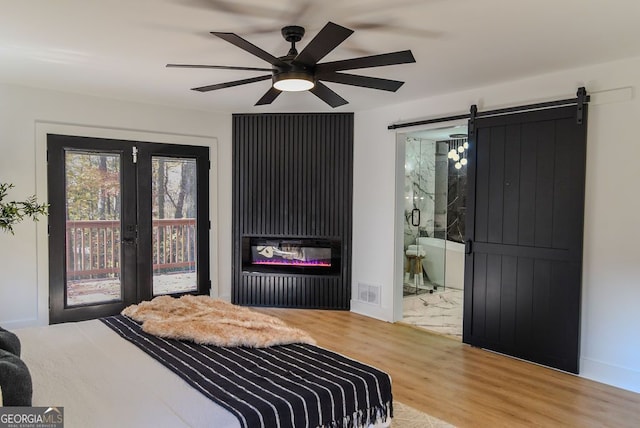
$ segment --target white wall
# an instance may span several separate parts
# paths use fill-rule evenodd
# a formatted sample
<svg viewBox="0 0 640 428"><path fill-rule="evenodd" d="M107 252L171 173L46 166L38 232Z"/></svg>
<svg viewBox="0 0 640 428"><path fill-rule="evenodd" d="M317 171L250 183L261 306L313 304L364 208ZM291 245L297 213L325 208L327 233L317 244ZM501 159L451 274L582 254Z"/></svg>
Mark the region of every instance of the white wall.
<svg viewBox="0 0 640 428"><path fill-rule="evenodd" d="M640 85L640 58L626 60L559 72L493 86L489 86L359 113L355 117L354 208L353 261L353 285L360 281L383 285L381 307L356 302L355 293L351 310L388 321L396 319L401 296L399 272L392 261L398 259L395 218L402 199L395 194L397 160L395 132L387 130L388 125L396 122L466 113L471 104L478 104L480 110L574 97L578 86L585 86L592 95L592 102L589 107L582 303L581 342L581 376L640 392L640 263L638 215L640 211L640 148L637 124L640 119L640 101L635 93Z"/></svg>
<svg viewBox="0 0 640 428"><path fill-rule="evenodd" d="M18 200L36 193L40 201L46 201L46 143L43 133L49 130L109 138L122 138L183 144L209 145L217 158L217 165L212 165L212 184L218 183L218 187L212 189L212 197L217 197L217 211L212 212L213 219L217 218L212 235L218 238L218 246L212 249L212 295L230 299L231 263L230 250L231 242L231 115L178 109L8 85L0 85L0 182L12 182L16 186L9 195L10 200ZM48 323L47 243L46 220L35 224L28 220L16 226L14 236L0 232L0 325L7 327Z"/></svg>

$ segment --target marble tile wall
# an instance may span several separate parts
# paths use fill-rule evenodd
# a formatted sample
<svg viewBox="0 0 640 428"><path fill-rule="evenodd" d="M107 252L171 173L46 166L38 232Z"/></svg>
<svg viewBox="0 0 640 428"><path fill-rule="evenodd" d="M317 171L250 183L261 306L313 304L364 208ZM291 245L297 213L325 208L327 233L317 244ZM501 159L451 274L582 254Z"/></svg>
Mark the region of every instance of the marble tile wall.
<svg viewBox="0 0 640 428"><path fill-rule="evenodd" d="M432 140L408 137L406 141L405 172L405 227L404 239L405 249L408 245L415 244L417 236L436 236L446 230L447 182L447 170L446 145L440 145ZM416 208L420 210L420 216L419 227L412 224L417 222L417 215L412 218L412 211Z"/></svg>

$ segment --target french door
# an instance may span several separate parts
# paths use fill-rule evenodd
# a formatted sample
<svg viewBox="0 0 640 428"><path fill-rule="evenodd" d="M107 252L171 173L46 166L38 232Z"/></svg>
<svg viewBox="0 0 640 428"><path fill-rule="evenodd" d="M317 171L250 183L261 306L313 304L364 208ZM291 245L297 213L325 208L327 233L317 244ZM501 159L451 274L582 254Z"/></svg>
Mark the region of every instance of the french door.
<svg viewBox="0 0 640 428"><path fill-rule="evenodd" d="M117 314L126 306L160 295L207 294L210 288L209 271L209 147L201 147L58 135L48 136L49 254L50 323L82 320Z"/></svg>
<svg viewBox="0 0 640 428"><path fill-rule="evenodd" d="M580 312L586 149L586 107L583 124L576 120L576 106L570 106L475 119L475 136L470 143L470 158L468 174L467 254L465 261L464 342L574 373L578 373Z"/></svg>

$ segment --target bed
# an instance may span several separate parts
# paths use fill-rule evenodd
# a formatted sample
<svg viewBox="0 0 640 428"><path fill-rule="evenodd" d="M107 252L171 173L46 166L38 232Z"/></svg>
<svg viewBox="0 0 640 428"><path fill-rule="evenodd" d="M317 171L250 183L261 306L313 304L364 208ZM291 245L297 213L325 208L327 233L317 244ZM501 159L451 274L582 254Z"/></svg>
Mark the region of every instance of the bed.
<svg viewBox="0 0 640 428"><path fill-rule="evenodd" d="M148 349L141 348L122 336L122 326L127 324L136 336L147 335L134 327L136 323L127 317L119 316L106 319L28 328L15 331L22 343L22 358L29 368L33 381L33 406L64 406L66 427L141 427L145 426L164 427L203 427L236 428L260 426L246 420L214 401L164 362L152 357ZM270 419L262 420L262 426L305 426L292 416L279 419L276 424ZM382 427L390 425L392 409L389 378L389 402L387 417L378 418L377 423L370 426ZM296 352L311 345L292 344ZM260 352L274 352L268 347Z"/></svg>

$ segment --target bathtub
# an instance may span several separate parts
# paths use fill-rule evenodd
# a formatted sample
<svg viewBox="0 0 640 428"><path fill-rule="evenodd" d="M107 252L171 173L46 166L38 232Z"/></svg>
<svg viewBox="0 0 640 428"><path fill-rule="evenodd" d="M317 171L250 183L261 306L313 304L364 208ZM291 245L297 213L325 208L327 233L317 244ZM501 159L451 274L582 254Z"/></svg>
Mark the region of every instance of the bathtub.
<svg viewBox="0 0 640 428"><path fill-rule="evenodd" d="M443 286L462 290L464 286L464 266L465 248L464 244L437 238L427 237L418 237L416 243L425 249L425 257L423 260L423 267L427 275L430 282L438 286Z"/></svg>

